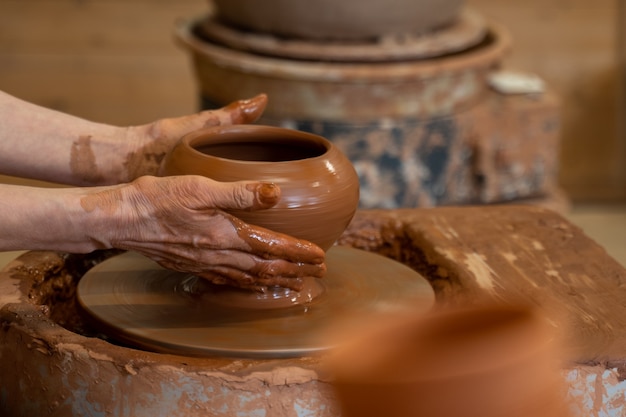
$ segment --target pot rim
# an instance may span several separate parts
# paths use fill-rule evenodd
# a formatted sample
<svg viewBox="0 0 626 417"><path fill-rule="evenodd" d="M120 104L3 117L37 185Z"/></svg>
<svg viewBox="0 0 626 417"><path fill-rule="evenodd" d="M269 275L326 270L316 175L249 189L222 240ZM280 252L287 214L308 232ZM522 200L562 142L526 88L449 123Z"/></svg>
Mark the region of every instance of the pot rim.
<svg viewBox="0 0 626 417"><path fill-rule="evenodd" d="M215 126L197 130L184 135L180 141L181 146L197 158L218 161L223 163L247 165L257 165L262 166L267 165L286 164L296 162L302 163L309 161L314 162L327 156L334 146L330 141L323 137L318 135L293 129L266 125L248 125L237 124L233 125ZM292 140L304 143L311 143L324 149L319 155L304 158L281 161L261 161L226 158L201 152L196 148L200 145L243 142L270 143L285 143ZM220 138L220 133L241 134L241 140L229 138ZM276 136L270 138L256 136L255 132L265 134L271 133Z"/></svg>

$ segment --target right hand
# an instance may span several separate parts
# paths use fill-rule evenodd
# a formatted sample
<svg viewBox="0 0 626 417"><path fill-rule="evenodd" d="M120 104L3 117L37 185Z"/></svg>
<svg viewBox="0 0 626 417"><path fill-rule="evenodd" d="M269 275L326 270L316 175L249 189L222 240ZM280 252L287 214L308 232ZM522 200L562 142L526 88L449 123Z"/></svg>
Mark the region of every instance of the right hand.
<svg viewBox="0 0 626 417"><path fill-rule="evenodd" d="M248 224L221 209L257 210L271 208L280 199L280 189L274 184L247 181L228 183L221 183L201 176L155 177L145 176L129 184L101 189L82 198L81 205L97 223L100 237L91 237L101 242L99 246L131 250L144 254L166 268L195 274L217 284L228 284L242 288L261 289L269 285L278 285L299 290L302 284L299 278L310 276L322 277L326 271L324 251L313 243Z"/></svg>

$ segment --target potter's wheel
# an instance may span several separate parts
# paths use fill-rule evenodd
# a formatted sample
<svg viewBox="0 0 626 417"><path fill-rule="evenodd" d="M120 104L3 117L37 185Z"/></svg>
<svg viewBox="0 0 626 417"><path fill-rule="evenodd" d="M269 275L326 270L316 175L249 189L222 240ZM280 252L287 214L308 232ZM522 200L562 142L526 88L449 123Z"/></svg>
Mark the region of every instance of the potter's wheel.
<svg viewBox="0 0 626 417"><path fill-rule="evenodd" d="M328 275L321 280L323 292L312 301L286 308L250 309L235 307L205 297L198 289L205 281L190 275L166 270L147 258L131 252L116 256L99 264L86 273L79 283L77 290L78 299L85 312L107 336L129 345L153 351L197 356L216 355L268 358L302 356L325 351L337 343L328 333L330 325L357 323L370 313L404 308L426 312L434 304L434 292L427 280L410 268L380 255L347 247L335 246L327 252Z"/></svg>

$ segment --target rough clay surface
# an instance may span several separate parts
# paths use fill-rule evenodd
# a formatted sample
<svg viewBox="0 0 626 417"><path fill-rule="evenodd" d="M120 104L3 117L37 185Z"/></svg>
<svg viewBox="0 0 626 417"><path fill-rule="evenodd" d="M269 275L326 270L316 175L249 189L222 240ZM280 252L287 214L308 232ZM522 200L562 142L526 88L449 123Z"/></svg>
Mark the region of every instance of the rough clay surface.
<svg viewBox="0 0 626 417"><path fill-rule="evenodd" d="M323 358L312 357L281 360L247 360L224 358L191 358L145 352L114 345L100 338L83 336L75 313L59 318L56 306L71 310L72 284L89 266L108 255L99 253L84 257L45 252L28 252L0 272L0 414L15 416L49 415L64 416L97 416L114 415L151 416L336 416L340 414L331 386L332 376L323 370ZM431 281L440 303L465 303L484 298L528 302L545 310L555 328L561 332L568 348L563 367L575 416L617 416L624 407L624 390L626 346L625 326L626 271L597 244L555 212L535 207L511 206L416 209L359 212L339 243L381 253L415 268Z"/></svg>
<svg viewBox="0 0 626 417"><path fill-rule="evenodd" d="M73 299L75 282L90 264L107 257L107 253L94 254L95 261L87 261L74 256L50 252L29 252L8 265L0 281L0 321L2 325L0 336L0 412L13 416L51 415L66 416L204 416L209 410L213 416L262 415L259 410L269 410L275 416L298 416L305 412L314 412L322 416L339 414L332 401L333 393L321 372L318 358L307 358L280 360L242 360L226 358L191 358L145 352L114 345L100 338L86 337L81 334L94 334L89 325L81 320ZM49 318L54 318L77 332L69 331ZM24 392L32 399L25 402Z"/></svg>
<svg viewBox="0 0 626 417"><path fill-rule="evenodd" d="M545 311L552 324L562 337L564 350L563 375L567 383L572 416L606 417L621 416L626 408L626 332L626 307L623 302L626 297L626 270L606 253L604 249L557 213L543 208L515 206L505 207L475 207L361 212L339 242L384 254L417 269L430 280L441 304L471 303L484 298L525 303L538 306Z"/></svg>

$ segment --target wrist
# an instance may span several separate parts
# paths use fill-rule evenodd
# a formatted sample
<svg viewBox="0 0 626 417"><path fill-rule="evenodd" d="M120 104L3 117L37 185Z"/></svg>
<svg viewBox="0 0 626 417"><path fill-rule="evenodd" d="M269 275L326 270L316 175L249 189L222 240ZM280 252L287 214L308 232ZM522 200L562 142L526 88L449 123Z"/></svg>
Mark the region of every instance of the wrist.
<svg viewBox="0 0 626 417"><path fill-rule="evenodd" d="M89 237L84 224L86 217L82 215L79 202L80 189L66 188L45 188L25 187L2 184L0 190L0 250L54 250L81 253L89 252L97 248L95 243Z"/></svg>

